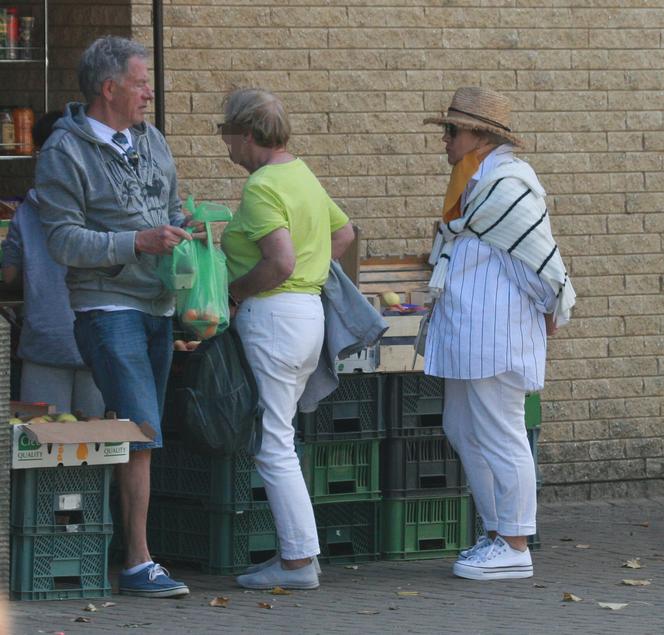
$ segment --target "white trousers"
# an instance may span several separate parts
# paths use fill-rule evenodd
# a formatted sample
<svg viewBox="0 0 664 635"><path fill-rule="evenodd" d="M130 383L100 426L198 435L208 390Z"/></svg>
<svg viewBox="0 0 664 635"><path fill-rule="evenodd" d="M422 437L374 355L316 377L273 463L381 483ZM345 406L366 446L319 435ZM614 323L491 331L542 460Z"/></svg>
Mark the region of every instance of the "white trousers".
<svg viewBox="0 0 664 635"><path fill-rule="evenodd" d="M534 462L528 441L525 422L523 378L509 371L491 378L467 380L446 379L443 419L443 430L460 457L479 513L486 531L496 531L503 536L528 536L536 533L536 478Z"/></svg>
<svg viewBox="0 0 664 635"><path fill-rule="evenodd" d="M324 338L324 315L320 297L315 295L292 293L281 293L274 296L262 298L251 298L242 302L235 318L235 326L242 340L246 355L255 375L264 412L262 447L255 458L257 469L264 482L268 499L274 517L282 558L289 560L307 558L320 553L314 513L294 445L294 429L292 423L298 402L308 378L317 366Z"/></svg>
<svg viewBox="0 0 664 635"><path fill-rule="evenodd" d="M103 399L93 380L91 371L84 369L62 368L38 364L23 360L22 364L20 396L22 401L34 402L39 401L55 405L57 412L67 412L72 413L79 411L86 416L94 416L103 417L105 410Z"/></svg>

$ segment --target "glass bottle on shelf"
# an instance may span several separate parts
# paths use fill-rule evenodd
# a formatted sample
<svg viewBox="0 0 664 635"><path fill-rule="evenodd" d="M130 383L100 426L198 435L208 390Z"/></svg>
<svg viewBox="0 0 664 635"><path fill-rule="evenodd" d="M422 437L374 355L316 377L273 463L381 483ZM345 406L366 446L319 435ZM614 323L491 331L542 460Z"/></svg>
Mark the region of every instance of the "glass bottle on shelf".
<svg viewBox="0 0 664 635"><path fill-rule="evenodd" d="M15 145L14 124L11 112L11 110L5 109L0 111L0 154L12 155L15 150Z"/></svg>

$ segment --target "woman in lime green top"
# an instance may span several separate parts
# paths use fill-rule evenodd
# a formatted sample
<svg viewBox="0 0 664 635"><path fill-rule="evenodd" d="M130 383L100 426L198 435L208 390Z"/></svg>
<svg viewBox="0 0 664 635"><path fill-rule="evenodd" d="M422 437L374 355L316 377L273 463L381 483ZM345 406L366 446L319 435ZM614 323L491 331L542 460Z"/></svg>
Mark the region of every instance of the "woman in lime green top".
<svg viewBox="0 0 664 635"><path fill-rule="evenodd" d="M255 458L258 471L264 481L279 540L279 553L267 562L253 567L236 579L240 585L251 589L292 588L315 588L319 586L316 556L319 550L314 514L295 450L292 421L307 379L316 368L324 337L324 320L320 291L327 278L331 259L339 258L354 238L348 218L332 200L305 163L288 152L286 146L290 133L288 117L280 100L271 93L258 89L238 89L226 97L224 110L225 122L219 126L231 160L249 172L239 207L226 228L222 240L229 270L231 303L237 306L233 323L242 339L247 357L255 375L264 412L262 448Z"/></svg>

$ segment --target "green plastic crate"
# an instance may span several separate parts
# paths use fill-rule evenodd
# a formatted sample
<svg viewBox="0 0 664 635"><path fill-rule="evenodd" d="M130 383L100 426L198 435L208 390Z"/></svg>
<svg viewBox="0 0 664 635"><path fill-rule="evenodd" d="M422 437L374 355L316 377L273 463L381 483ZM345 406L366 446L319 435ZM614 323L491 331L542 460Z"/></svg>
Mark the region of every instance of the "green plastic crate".
<svg viewBox="0 0 664 635"><path fill-rule="evenodd" d="M111 588L108 578L108 561L107 554L111 536L111 532L97 533L79 532L43 534L31 534L14 531L11 537L11 594L14 599L25 600L45 600L91 598L111 596Z"/></svg>
<svg viewBox="0 0 664 635"><path fill-rule="evenodd" d="M81 466L12 470L11 523L13 528L34 533L81 532L103 533L112 531L112 522L109 504L109 491L113 467L109 465Z"/></svg>
<svg viewBox="0 0 664 635"><path fill-rule="evenodd" d="M156 559L186 563L200 567L205 572L223 574L239 573L251 564L259 563L271 557L277 549L276 531L270 510L264 509L240 512L230 512L198 505L189 504L185 501L174 499L165 499L153 496L151 502L148 521L148 542L151 553Z"/></svg>
<svg viewBox="0 0 664 635"><path fill-rule="evenodd" d="M298 413L294 424L305 442L330 440L378 438L385 436L385 426L383 396L385 378L384 374L341 374L339 378L339 386L331 395L320 402L316 411L311 413Z"/></svg>
<svg viewBox="0 0 664 635"><path fill-rule="evenodd" d="M388 374L386 392L388 396L388 403L386 419L386 425L388 436L411 436L436 435L442 433L442 421L444 386L444 379L425 375L421 373L406 373L402 374Z"/></svg>
<svg viewBox="0 0 664 635"><path fill-rule="evenodd" d="M380 559L380 502L347 502L315 505L314 508L321 552L319 560L328 563L338 563L359 562L376 560Z"/></svg>
<svg viewBox="0 0 664 635"><path fill-rule="evenodd" d="M245 452L240 452L228 457L213 457L201 455L192 452L179 441L172 439L166 441L163 448L153 451L151 469L151 492L155 495L167 497L188 499L191 503L210 505L228 511L243 511L265 508L268 503L262 479L256 470L253 458Z"/></svg>
<svg viewBox="0 0 664 635"><path fill-rule="evenodd" d="M468 547L471 543L473 526L469 496L465 496L398 499L384 499L382 505L382 554L386 560L411 560L437 558L456 555L460 549Z"/></svg>
<svg viewBox="0 0 664 635"><path fill-rule="evenodd" d="M380 439L356 440L332 442L318 442L304 445L302 449L301 466L310 495L314 503L323 503L376 500L381 498L380 485Z"/></svg>
<svg viewBox="0 0 664 635"><path fill-rule="evenodd" d="M539 393L530 393L526 395L525 402L525 424L527 429L531 429L540 428L542 419L541 410L541 402Z"/></svg>
<svg viewBox="0 0 664 635"><path fill-rule="evenodd" d="M467 493L465 476L458 456L449 443L445 435L440 434L433 436L411 437L394 437L386 439L382 444L381 465L381 479L383 495L386 498L441 496L449 496Z"/></svg>

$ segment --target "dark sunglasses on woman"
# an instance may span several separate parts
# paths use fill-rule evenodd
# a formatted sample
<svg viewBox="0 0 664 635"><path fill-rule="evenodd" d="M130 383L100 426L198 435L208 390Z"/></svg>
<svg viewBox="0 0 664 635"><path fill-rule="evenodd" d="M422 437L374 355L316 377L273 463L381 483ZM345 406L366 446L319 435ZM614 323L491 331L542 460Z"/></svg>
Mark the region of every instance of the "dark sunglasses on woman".
<svg viewBox="0 0 664 635"><path fill-rule="evenodd" d="M453 124L448 123L444 124L444 133L452 139L453 139L457 136L459 128L454 124Z"/></svg>

